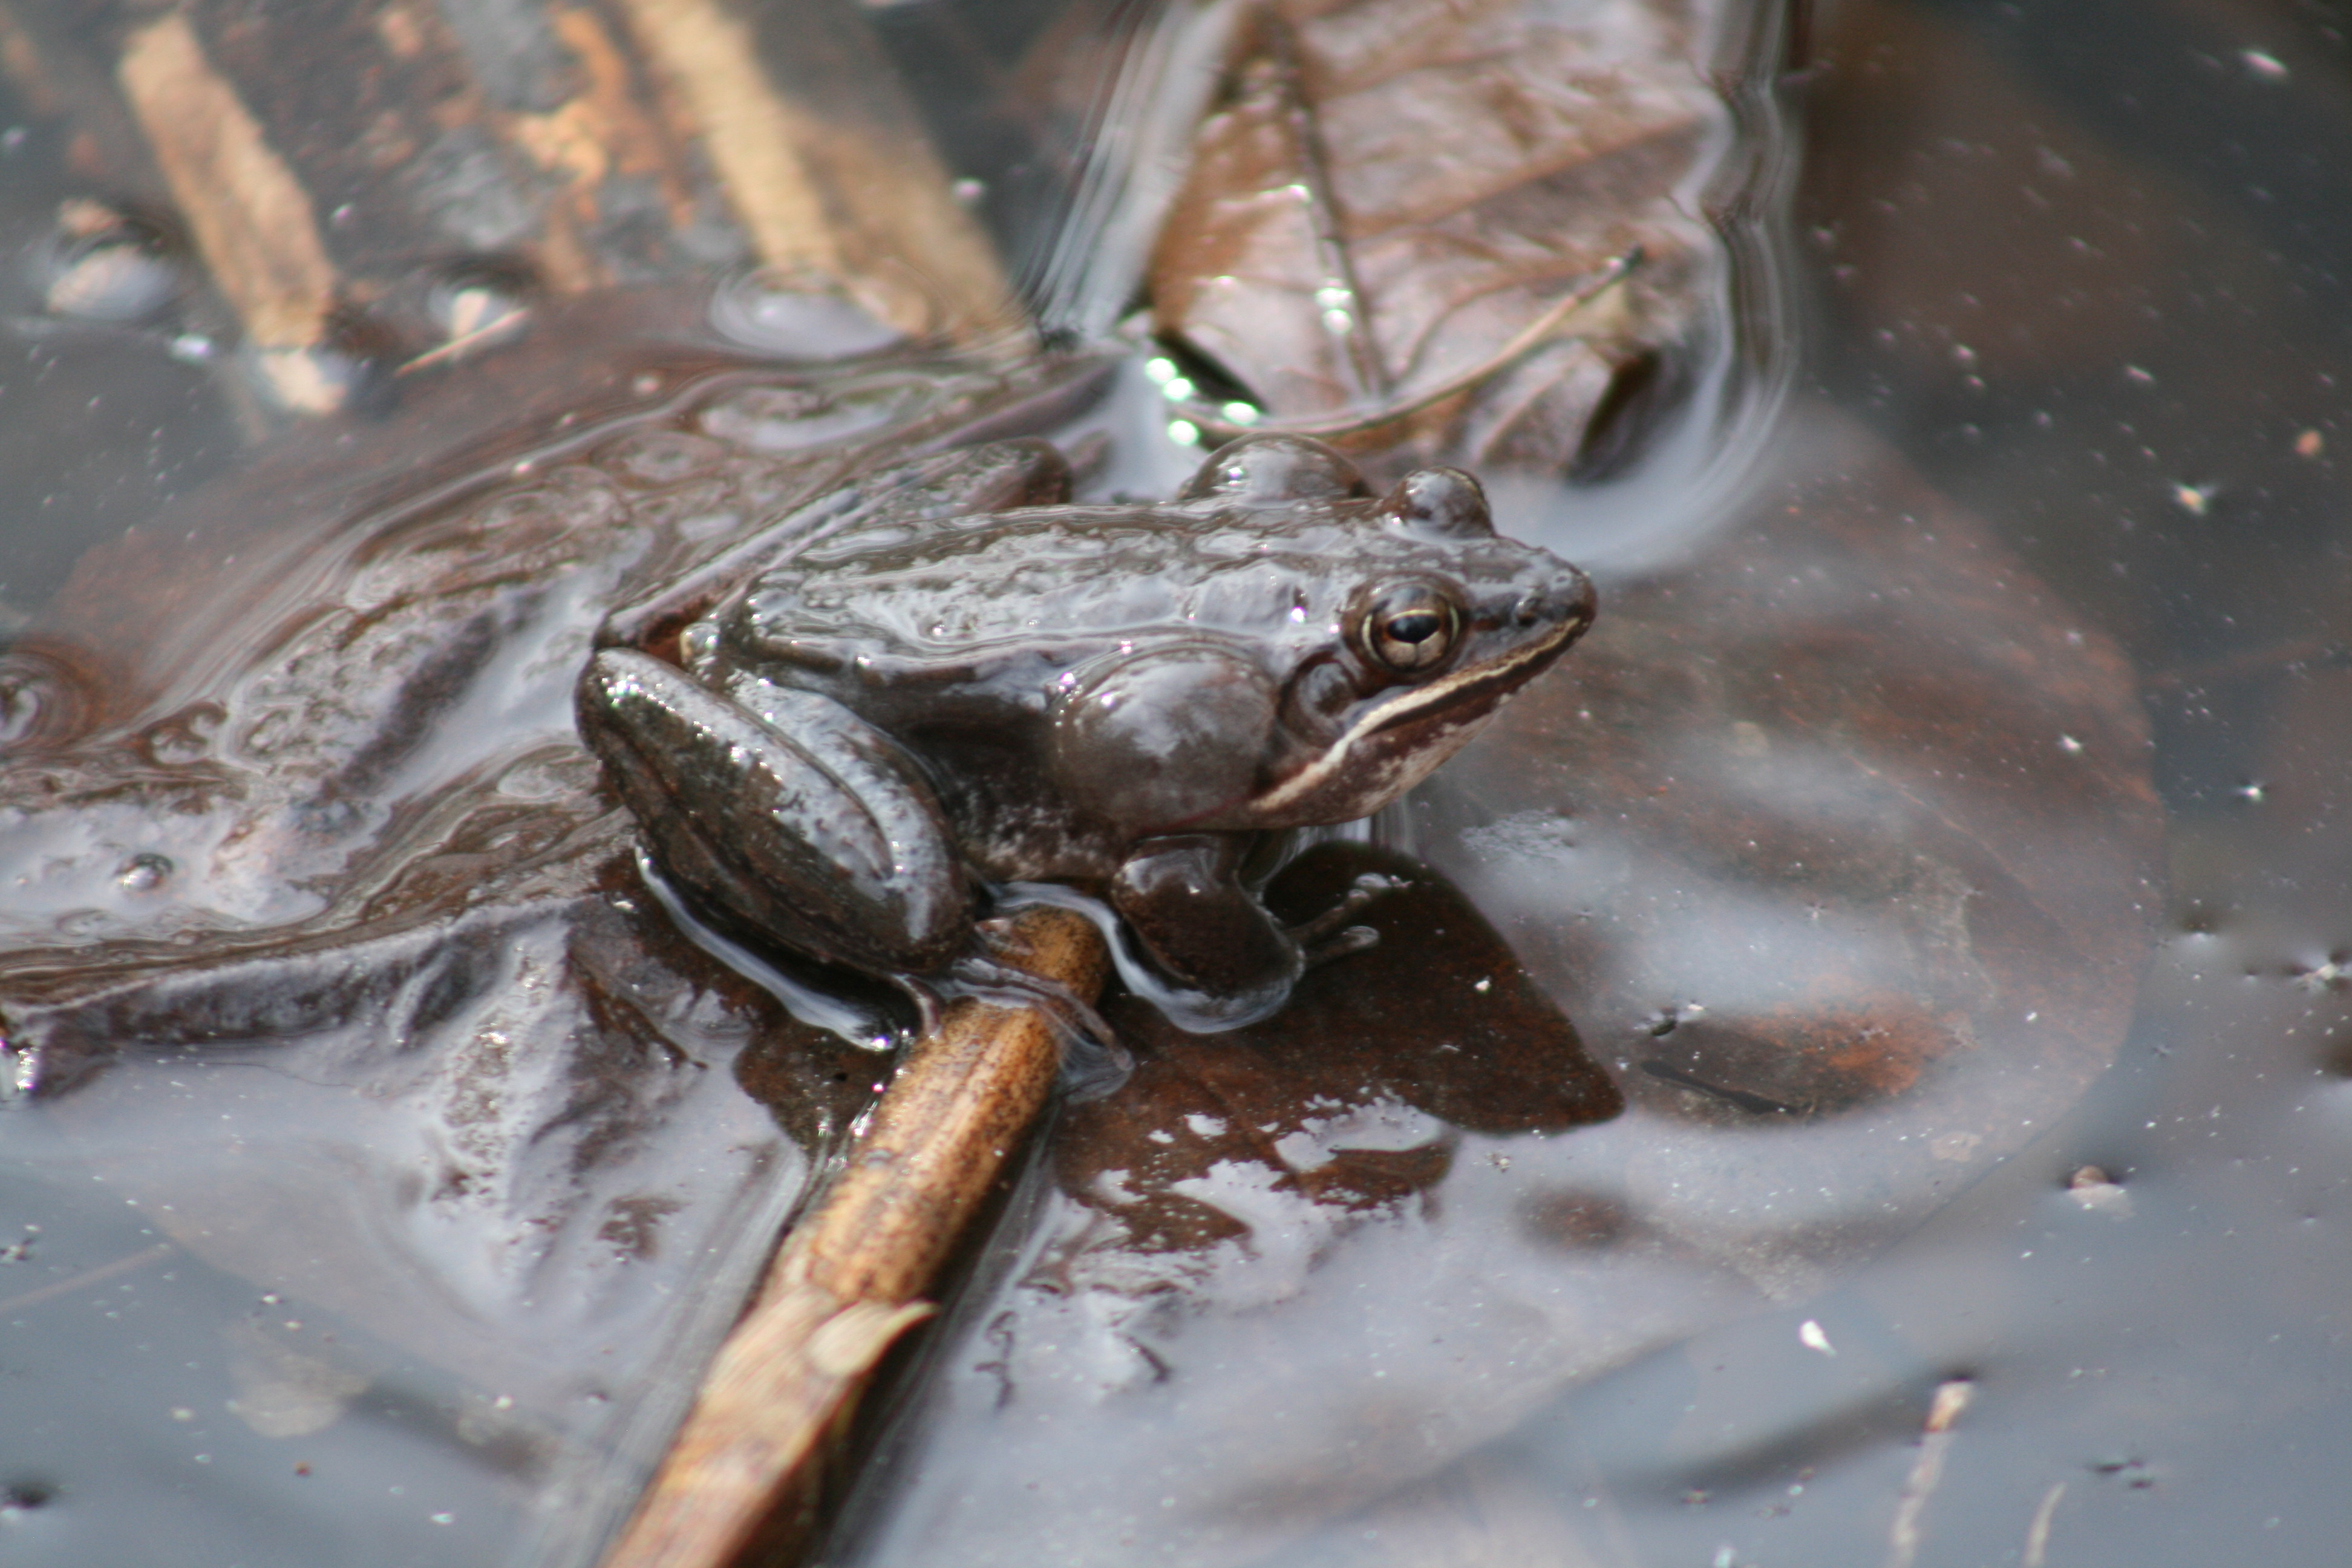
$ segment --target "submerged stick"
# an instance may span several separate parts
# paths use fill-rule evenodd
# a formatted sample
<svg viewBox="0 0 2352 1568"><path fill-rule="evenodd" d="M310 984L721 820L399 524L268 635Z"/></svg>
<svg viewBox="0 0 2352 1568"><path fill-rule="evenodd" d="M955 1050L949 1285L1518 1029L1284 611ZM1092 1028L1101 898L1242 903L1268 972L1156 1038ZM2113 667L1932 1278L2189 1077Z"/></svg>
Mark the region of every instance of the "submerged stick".
<svg viewBox="0 0 2352 1568"><path fill-rule="evenodd" d="M174 10L131 33L117 69L121 87L215 284L233 307L266 377L287 407L326 412L341 400L305 353L324 339L341 286L310 196L231 82L215 68L187 17Z"/></svg>
<svg viewBox="0 0 2352 1568"><path fill-rule="evenodd" d="M604 1568L722 1568L805 1529L814 1506L815 1472L831 1436L842 1429L873 1368L901 1332L936 1310L919 1299L1046 1101L1060 1065L1056 1026L1038 1011L966 998L950 1006L938 1029L914 1043L828 1187L786 1237L755 1302L712 1362L694 1407ZM1096 928L1073 911L1043 906L1020 910L994 957L1090 1001L1101 985L1108 958Z"/></svg>
<svg viewBox="0 0 2352 1568"><path fill-rule="evenodd" d="M280 5L145 3L127 6L120 30L72 22L57 0L0 0L0 77L39 113L67 119L76 177L163 237L184 232L217 295L157 303L138 324L211 345L233 314L236 345L267 398L249 411L251 435L275 427L274 415L327 416L385 395L384 366L412 376L523 334L529 300L614 289L661 290L698 314L712 299L751 302L730 328L742 346L793 353L809 346L788 310L782 325L759 326L760 302L776 296L838 296L909 342L1014 361L1035 351L1025 308L857 0L468 0L440 5L337 0ZM759 278L727 280L747 261L760 264Z"/></svg>
<svg viewBox="0 0 2352 1568"><path fill-rule="evenodd" d="M779 281L842 287L880 319L915 341L935 340L1018 353L1034 346L1026 320L983 227L956 199L950 176L856 6L845 0L800 0L791 7L752 7L733 0L622 0L641 47L666 78L682 119L702 143L756 255Z"/></svg>

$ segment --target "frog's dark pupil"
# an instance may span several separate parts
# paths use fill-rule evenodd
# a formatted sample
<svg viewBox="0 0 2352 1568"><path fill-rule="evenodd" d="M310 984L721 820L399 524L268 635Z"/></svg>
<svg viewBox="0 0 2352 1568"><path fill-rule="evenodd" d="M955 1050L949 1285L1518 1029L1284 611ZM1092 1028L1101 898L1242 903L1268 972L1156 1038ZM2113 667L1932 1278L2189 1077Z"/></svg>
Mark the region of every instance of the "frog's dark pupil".
<svg viewBox="0 0 2352 1568"><path fill-rule="evenodd" d="M1382 596L1373 606L1364 625L1363 636L1366 652L1378 663L1402 674L1433 669L1448 654L1456 626L1455 611L1435 589L1415 584L1401 585Z"/></svg>

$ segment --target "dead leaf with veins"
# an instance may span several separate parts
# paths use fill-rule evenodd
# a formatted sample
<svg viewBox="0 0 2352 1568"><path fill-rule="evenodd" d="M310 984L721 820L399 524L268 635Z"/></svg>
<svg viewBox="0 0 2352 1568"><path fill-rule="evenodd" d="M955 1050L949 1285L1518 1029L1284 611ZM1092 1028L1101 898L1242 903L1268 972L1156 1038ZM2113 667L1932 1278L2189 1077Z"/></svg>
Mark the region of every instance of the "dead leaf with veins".
<svg viewBox="0 0 2352 1568"><path fill-rule="evenodd" d="M1706 311L1717 243L1691 199L1724 135L1727 111L1697 63L1706 19L1698 6L1613 1L1542 11L1505 0L1429 6L1388 0L1265 5L1247 29L1220 102L1195 136L1192 167L1164 226L1149 280L1157 329L1258 412L1196 396L1187 409L1214 436L1255 423L1403 448L1393 459L1605 467L1619 405L1659 395L1685 370L1684 342Z"/></svg>

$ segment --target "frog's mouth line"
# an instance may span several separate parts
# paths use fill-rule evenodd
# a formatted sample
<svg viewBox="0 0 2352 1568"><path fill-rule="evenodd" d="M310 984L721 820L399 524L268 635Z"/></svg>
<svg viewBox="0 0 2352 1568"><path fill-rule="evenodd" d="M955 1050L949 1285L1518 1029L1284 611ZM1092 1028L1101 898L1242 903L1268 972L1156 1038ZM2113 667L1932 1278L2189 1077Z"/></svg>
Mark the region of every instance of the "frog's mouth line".
<svg viewBox="0 0 2352 1568"><path fill-rule="evenodd" d="M1514 648L1494 659L1457 670L1426 685L1408 689L1363 714L1311 764L1258 802L1260 813L1279 813L1322 790L1348 766L1357 748L1380 731L1400 728L1438 709L1460 712L1464 741L1495 707L1543 665L1551 661L1591 624L1581 616L1563 621L1551 637ZM1435 766L1451 750L1439 750L1405 787Z"/></svg>

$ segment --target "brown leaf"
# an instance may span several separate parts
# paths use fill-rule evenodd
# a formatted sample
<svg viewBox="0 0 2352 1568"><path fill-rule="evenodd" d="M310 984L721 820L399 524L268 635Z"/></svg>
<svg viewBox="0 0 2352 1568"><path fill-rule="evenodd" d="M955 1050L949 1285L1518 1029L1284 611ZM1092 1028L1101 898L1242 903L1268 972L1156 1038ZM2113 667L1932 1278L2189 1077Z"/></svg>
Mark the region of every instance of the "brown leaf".
<svg viewBox="0 0 2352 1568"><path fill-rule="evenodd" d="M1150 287L1159 328L1231 377L1278 423L1384 422L1470 374L1485 384L1412 423L1416 449L1474 463L1499 460L1559 467L1583 447L1588 423L1622 369L1654 363L1699 313L1713 241L1683 195L1719 136L1725 110L1701 81L1696 17L1682 5L1606 4L1569 22L1507 0L1433 6L1387 0L1262 5L1216 110L1198 131L1192 172L1163 227ZM1639 268L1558 324L1539 350L1505 367L1495 363L1521 334L1638 250Z"/></svg>
<svg viewBox="0 0 2352 1568"><path fill-rule="evenodd" d="M1964 1160L1952 1146L1876 1155L1880 1181L1940 1163L1977 1168L2005 1142L2004 1113L2025 1112L2059 1079L2078 1087L2112 1052L2157 909L2146 726L2122 656L2022 572L1979 523L1929 493L1854 432L1816 421L1790 448L1810 473L1693 567L1604 590L1602 626L1579 651L1571 678L1538 687L1485 744L1497 753L1446 776L1421 803L1432 856L1513 933L1531 969L1578 994L1580 1017L1627 1075L1628 1095L1661 1113L1731 1129L1767 1120L1823 1120L1897 1101L1946 1119L1938 1135L1974 1137ZM2042 1081L1981 1077L1984 1058L2010 1051L2030 1058Z"/></svg>

